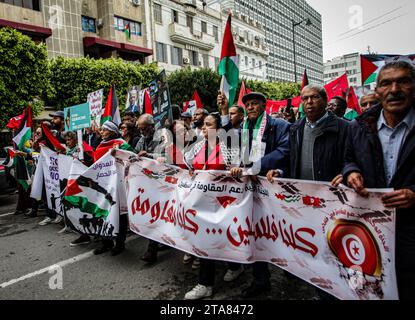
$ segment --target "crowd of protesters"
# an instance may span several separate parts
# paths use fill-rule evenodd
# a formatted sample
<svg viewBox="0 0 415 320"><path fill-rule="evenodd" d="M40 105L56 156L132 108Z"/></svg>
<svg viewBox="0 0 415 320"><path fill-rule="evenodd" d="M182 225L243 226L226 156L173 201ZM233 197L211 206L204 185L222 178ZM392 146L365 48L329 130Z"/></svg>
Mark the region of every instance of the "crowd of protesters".
<svg viewBox="0 0 415 320"><path fill-rule="evenodd" d="M190 175L196 170L223 170L236 177L249 174L254 180L256 175L265 176L272 183L279 178L331 182L335 187L343 183L364 197L368 195L367 188L391 188L396 191L385 194L382 199L385 207L397 209L396 239L396 270L400 299L414 299L415 271L415 68L407 62L399 61L386 64L379 73L376 90L360 98L362 115L352 121L343 119L348 105L343 97L337 96L329 101L325 89L317 85L308 85L302 89L301 96L305 118L299 119L293 108L269 115L265 112L266 98L262 93L249 93L243 97L244 106L237 105L229 106L226 96L220 92L217 98L218 112L210 113L205 109L197 109L193 115L189 112L182 112L179 106L174 106L173 118L166 126L172 133L172 140L161 147L160 139L156 139L155 123L153 117L146 114L138 116L134 113L125 113L119 126L112 122L107 122L100 128L94 127L85 131L83 140L94 151L93 156L85 148L82 160L86 165L90 165L106 152L108 142L118 141L110 145L134 151L138 157L148 157L163 163L167 162L189 170ZM216 273L214 260L200 259L185 253L183 262L199 270L199 280L196 286L185 295L185 299L193 300L212 296ZM77 136L74 132L64 132L63 111L51 114L52 119L42 128L48 128L61 143L66 145L66 154L80 159ZM28 190L19 189L19 198L16 213L24 213L29 217L36 217L40 207L46 209L46 217L38 224L62 223L62 217L42 203L29 198ZM242 293L245 298L252 298L271 289L270 274L267 263L257 261L253 266L253 283ZM112 255L120 254L123 250L128 228L128 215L120 216L120 231L115 240L101 240L101 246L93 253L100 254L111 250ZM33 140L20 155L33 162L33 156L40 152L40 145L48 143L41 128L37 128ZM153 264L157 262L158 251L166 248L151 239L142 258L145 262ZM234 281L245 271L241 264L229 263L229 268L224 277L224 281ZM87 235L82 235L71 242L71 246L90 244L91 238ZM219 129L227 134L223 138L217 133ZM69 231L66 227L59 232Z"/></svg>

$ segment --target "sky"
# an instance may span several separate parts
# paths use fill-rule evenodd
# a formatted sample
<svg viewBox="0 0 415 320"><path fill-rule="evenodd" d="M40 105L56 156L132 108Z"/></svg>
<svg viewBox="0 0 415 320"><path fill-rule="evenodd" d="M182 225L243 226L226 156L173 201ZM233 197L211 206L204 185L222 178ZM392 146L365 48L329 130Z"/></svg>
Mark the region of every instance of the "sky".
<svg viewBox="0 0 415 320"><path fill-rule="evenodd" d="M323 31L323 49L324 61L346 54L357 52L362 53L368 53L368 45L371 52L382 54L415 54L415 1L411 0L320 0L305 0L322 15Z"/></svg>

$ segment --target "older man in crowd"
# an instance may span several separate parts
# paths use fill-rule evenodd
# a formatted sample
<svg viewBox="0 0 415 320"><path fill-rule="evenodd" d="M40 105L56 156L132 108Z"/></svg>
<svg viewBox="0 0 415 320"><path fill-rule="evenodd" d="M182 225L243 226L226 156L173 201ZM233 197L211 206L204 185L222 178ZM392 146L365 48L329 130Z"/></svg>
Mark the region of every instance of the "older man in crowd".
<svg viewBox="0 0 415 320"><path fill-rule="evenodd" d="M266 98L262 93L249 93L243 97L243 102L246 106L247 120L243 123L242 138L242 154L243 162L241 167L231 169L232 176L237 177L242 176L244 169L246 174L254 176L257 175L266 175L269 170L276 169L280 169L280 174L287 170L289 151L289 123L280 119L273 119L265 113ZM270 274L267 263L261 262L257 262L253 264L254 283L242 293L245 298L251 298L256 296L271 289L270 280Z"/></svg>
<svg viewBox="0 0 415 320"><path fill-rule="evenodd" d="M343 173L344 179L350 187L363 196L367 196L368 192L365 188L392 188L395 190L384 195L382 201L387 208L397 209L396 234L396 245L395 249L397 282L400 299L409 300L415 299L415 218L414 212L415 206L415 97L415 68L410 63L403 61L386 64L381 70L378 76L376 91L380 104L373 107L354 121L351 125L346 147L345 166Z"/></svg>

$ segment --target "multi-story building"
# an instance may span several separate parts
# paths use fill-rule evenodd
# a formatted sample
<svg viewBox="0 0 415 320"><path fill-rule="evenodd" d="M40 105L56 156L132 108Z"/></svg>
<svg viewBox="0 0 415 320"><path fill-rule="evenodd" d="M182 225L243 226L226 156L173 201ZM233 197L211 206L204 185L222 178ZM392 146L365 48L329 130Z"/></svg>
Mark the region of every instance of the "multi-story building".
<svg viewBox="0 0 415 320"><path fill-rule="evenodd" d="M269 51L265 43L265 31L262 24L259 23L253 19L241 14L236 14L232 16L232 31L237 52L239 64L240 77L245 79L266 81L267 79L266 75L267 67L266 67ZM226 7L222 7L222 11L224 18L224 22L223 26L225 27L227 18L227 11Z"/></svg>
<svg viewBox="0 0 415 320"><path fill-rule="evenodd" d="M285 81L294 82L296 78L299 83L306 67L310 82L319 84L323 84L323 66L322 31L321 15L315 10L304 0L210 0L207 5L220 2L224 7L232 10L237 14L245 15L249 19L257 21L264 26L266 39L265 41L269 51L269 55L267 65L267 79L271 81Z"/></svg>
<svg viewBox="0 0 415 320"><path fill-rule="evenodd" d="M152 28L153 46L155 53L151 60L156 61L160 67L170 72L189 66L193 69L198 68L208 68L216 70L218 66L221 52L221 44L228 15L226 10L221 10L220 3L209 7L203 1L181 0L148 0L150 5L150 18ZM233 17L232 23L235 42L240 60L240 76L247 79L266 80L266 60L268 53L265 43L265 33L263 28L252 19L243 18L239 15Z"/></svg>
<svg viewBox="0 0 415 320"><path fill-rule="evenodd" d="M361 70L360 53L354 53L336 57L324 63L324 83L326 84L330 82L344 74L347 73L348 79L350 85L358 87L362 86L361 75Z"/></svg>
<svg viewBox="0 0 415 320"><path fill-rule="evenodd" d="M173 0L146 0L149 4L149 19L151 26L152 47L155 49L155 53L150 60L157 62L160 68L164 69L168 72L172 72L184 67L190 66L192 69L199 68L209 68L214 69L218 67L221 47L222 20L220 12L207 7L203 7L202 3Z"/></svg>
<svg viewBox="0 0 415 320"><path fill-rule="evenodd" d="M146 35L146 19L144 1L137 0L10 0L0 0L0 26L10 26L30 36L35 40L46 42L49 58L60 56L69 57L82 57L86 55L98 58L117 57L127 60L145 62L145 58L153 53ZM126 35L125 28L130 28L130 39Z"/></svg>

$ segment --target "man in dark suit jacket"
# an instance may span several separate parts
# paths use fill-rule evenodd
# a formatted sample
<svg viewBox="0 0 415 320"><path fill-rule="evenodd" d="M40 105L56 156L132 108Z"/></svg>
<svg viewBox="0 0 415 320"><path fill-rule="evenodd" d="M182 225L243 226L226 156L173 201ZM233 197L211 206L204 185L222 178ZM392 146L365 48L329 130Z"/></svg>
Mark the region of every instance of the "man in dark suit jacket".
<svg viewBox="0 0 415 320"><path fill-rule="evenodd" d="M380 101L379 105L375 106L352 122L348 139L346 146L345 165L343 172L344 181L362 196L367 196L368 193L365 188L392 188L396 191L384 195L382 201L387 208L397 209L396 220L396 270L399 295L400 299L409 300L415 300L415 175L415 67L404 60L387 64L381 69L377 81L376 94Z"/></svg>

